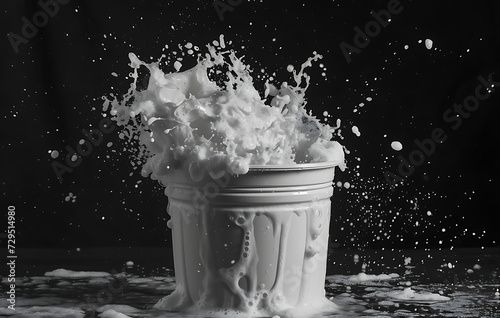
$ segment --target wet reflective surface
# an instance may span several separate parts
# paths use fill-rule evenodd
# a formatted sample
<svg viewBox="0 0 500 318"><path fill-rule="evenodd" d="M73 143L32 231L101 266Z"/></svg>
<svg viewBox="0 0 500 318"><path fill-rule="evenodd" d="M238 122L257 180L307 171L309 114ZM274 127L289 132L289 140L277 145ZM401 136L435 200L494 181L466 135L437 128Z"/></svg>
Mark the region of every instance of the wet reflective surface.
<svg viewBox="0 0 500 318"><path fill-rule="evenodd" d="M500 249L477 249L411 250L331 250L326 288L327 296L342 308L342 314L336 313L327 314L322 317L364 316L379 317L500 317ZM32 250L20 252L16 260L15 311L7 308L9 304L3 296L0 315L11 317L109 317L113 318L136 317L202 317L204 315L162 312L151 308L159 299L173 291L175 283L168 250L156 248L114 249L110 248L75 251L59 250ZM8 291L8 277L2 277L2 290ZM69 271L53 271L62 268Z"/></svg>

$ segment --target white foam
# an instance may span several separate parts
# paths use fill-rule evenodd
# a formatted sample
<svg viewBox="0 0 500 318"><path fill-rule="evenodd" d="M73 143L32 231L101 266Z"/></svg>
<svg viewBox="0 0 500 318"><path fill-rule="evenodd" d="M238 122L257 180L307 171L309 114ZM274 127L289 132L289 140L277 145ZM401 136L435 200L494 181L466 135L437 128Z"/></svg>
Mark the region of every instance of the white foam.
<svg viewBox="0 0 500 318"><path fill-rule="evenodd" d="M253 85L250 69L233 51L218 52L216 47L208 45L209 53L192 68L182 72L164 73L156 62L149 64L142 61L133 53L129 54L134 81L122 101L105 99L102 110L107 111L111 104L111 118L124 128L120 136L131 140L138 139L143 149L143 159L147 161L141 173L168 186L168 180L163 178L171 167L188 169L194 181L201 180L207 171L214 179L222 177L226 171L233 175L246 174L250 165L270 165L321 162L333 162L341 168L345 168L343 148L337 141L332 140L334 128L322 123L305 110L305 92L309 84L309 76L303 71L322 56L316 53L302 64L301 68L291 70L296 86L283 82L279 89L271 89L272 84L268 83L266 93L273 97L270 103L263 99ZM147 90L136 92L138 70L142 65L151 72ZM222 86L208 76L219 71L229 78ZM222 65L227 66L229 70L226 74L219 70ZM222 36L219 43L224 43Z"/></svg>
<svg viewBox="0 0 500 318"><path fill-rule="evenodd" d="M71 308L66 308L47 306L35 306L30 308L20 307L16 306L15 317L18 318L82 318L86 315L83 310ZM0 314L4 314L6 313L0 310ZM8 309L11 313L14 311Z"/></svg>
<svg viewBox="0 0 500 318"><path fill-rule="evenodd" d="M51 277L72 278L79 278L100 277L104 277L111 276L111 274L106 272L88 271L75 271L64 269L57 269L55 270L44 273L46 274L43 275Z"/></svg>
<svg viewBox="0 0 500 318"><path fill-rule="evenodd" d="M140 310L134 307L127 305L107 304L109 305L105 305L98 308L97 309L98 312L104 312L110 310L112 310L123 313L130 313L139 312Z"/></svg>
<svg viewBox="0 0 500 318"><path fill-rule="evenodd" d="M424 292L415 292L410 286L402 291L396 291L388 293L388 296L393 299L411 301L447 301L451 299L448 297L437 294Z"/></svg>
<svg viewBox="0 0 500 318"><path fill-rule="evenodd" d="M383 274L375 275L363 273L359 273L359 274L351 276L347 280L353 282L357 282L374 281L387 280L399 277L399 275L394 273L390 274Z"/></svg>
<svg viewBox="0 0 500 318"><path fill-rule="evenodd" d="M133 318L131 317L119 312L114 311L116 310L109 309L98 315L99 317L104 318Z"/></svg>

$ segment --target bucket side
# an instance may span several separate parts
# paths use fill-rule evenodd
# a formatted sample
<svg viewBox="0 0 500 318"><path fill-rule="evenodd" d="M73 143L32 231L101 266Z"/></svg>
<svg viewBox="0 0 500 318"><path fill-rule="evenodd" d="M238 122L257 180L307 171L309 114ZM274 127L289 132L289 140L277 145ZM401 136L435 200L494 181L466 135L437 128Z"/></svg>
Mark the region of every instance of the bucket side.
<svg viewBox="0 0 500 318"><path fill-rule="evenodd" d="M172 230L174 250L175 273L179 288L171 295L185 295L183 305L193 308L209 310L231 309L271 316L295 306L308 306L319 300L324 302L324 286L328 246L328 234L332 192L333 166L322 166L317 169L255 169L244 175L227 177L216 180L208 179L203 182L193 182L187 172L175 171L171 172L168 213L172 216ZM174 307L169 310L179 310L183 307ZM177 300L166 303L181 303Z"/></svg>

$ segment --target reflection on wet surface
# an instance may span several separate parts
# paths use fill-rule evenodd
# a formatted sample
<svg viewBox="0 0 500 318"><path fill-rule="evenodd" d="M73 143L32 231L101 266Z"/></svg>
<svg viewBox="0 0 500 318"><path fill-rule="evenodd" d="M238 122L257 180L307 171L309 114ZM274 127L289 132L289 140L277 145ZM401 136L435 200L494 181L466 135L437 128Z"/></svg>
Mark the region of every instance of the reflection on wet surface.
<svg viewBox="0 0 500 318"><path fill-rule="evenodd" d="M459 249L455 250L416 250L392 251L370 250L366 251L334 250L329 260L329 271L325 286L327 297L342 308L342 314L332 313L323 317L340 317L346 315L384 317L498 317L500 313L500 249ZM131 251L111 254L106 250L93 251L94 259L84 255L88 262L76 256L64 258L41 259L42 255L55 255L41 251L37 255L32 253L24 259L18 257L18 273L26 272L27 276L17 276L15 283L15 311L7 308L9 304L3 296L0 315L19 318L24 317L105 317L117 318L134 317L204 317L198 314L171 313L152 309L153 305L162 297L172 292L175 284L173 272L169 266L162 266L160 254L165 253L165 249L132 250L136 257L119 259ZM2 277L2 286L8 286L8 277Z"/></svg>

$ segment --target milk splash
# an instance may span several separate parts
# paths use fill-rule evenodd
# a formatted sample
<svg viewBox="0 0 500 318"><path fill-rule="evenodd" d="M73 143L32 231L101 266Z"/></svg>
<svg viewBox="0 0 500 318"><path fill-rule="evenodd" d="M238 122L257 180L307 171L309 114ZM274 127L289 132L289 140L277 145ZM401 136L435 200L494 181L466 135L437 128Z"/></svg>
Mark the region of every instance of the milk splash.
<svg viewBox="0 0 500 318"><path fill-rule="evenodd" d="M142 155L146 161L141 174L160 180L166 187L168 180L163 178L169 169L188 169L194 181L201 180L207 171L213 179L221 178L226 171L233 175L245 174L251 165L273 165L330 161L344 169L344 156L342 146L337 142L332 140L334 129L319 122L317 118L306 112L304 94L309 84L309 77L303 70L321 57L318 53L303 63L299 72L293 71L295 86L289 85L285 82L278 88L266 82L265 96L273 96L269 106L254 87L249 68L233 51L218 51L215 46L207 45L209 53L200 57L196 66L186 71L165 74L159 67L159 63L144 63L134 53L129 53L134 81L122 101L105 99L104 112L111 106L111 114L118 125L124 127L123 133L125 137L138 139L143 148ZM150 76L147 90L137 91L138 70L142 65L149 70ZM225 87L219 87L208 75L220 78L226 76Z"/></svg>
<svg viewBox="0 0 500 318"><path fill-rule="evenodd" d="M201 312L211 315L231 315L258 316L279 314L285 317L309 315L337 311L338 307L324 297L330 204L334 166L345 167L343 147L332 139L335 130L305 111L304 93L309 85L309 77L303 70L322 57L316 53L303 64L298 72L292 68L295 86L284 83L278 88L267 81L263 100L254 87L249 67L232 51L221 51L207 44L208 54L199 56L197 66L179 73L180 64L174 65L177 72L165 74L159 67L159 63L145 63L130 52L133 82L123 99L104 100L104 111L109 111L118 125L123 127L122 138L138 142L144 162L142 174L162 183L169 198L168 214L172 217L168 224L172 229L176 278L176 291L155 304L159 309ZM136 90L140 67L148 68L150 76L147 88L141 91ZM276 168L271 176L261 173L265 167ZM296 170L290 179L287 169ZM313 165L318 170L311 170L305 164ZM256 180L265 180L264 185L256 184ZM269 106L265 103L268 96L272 97ZM217 78L219 83L209 77Z"/></svg>

